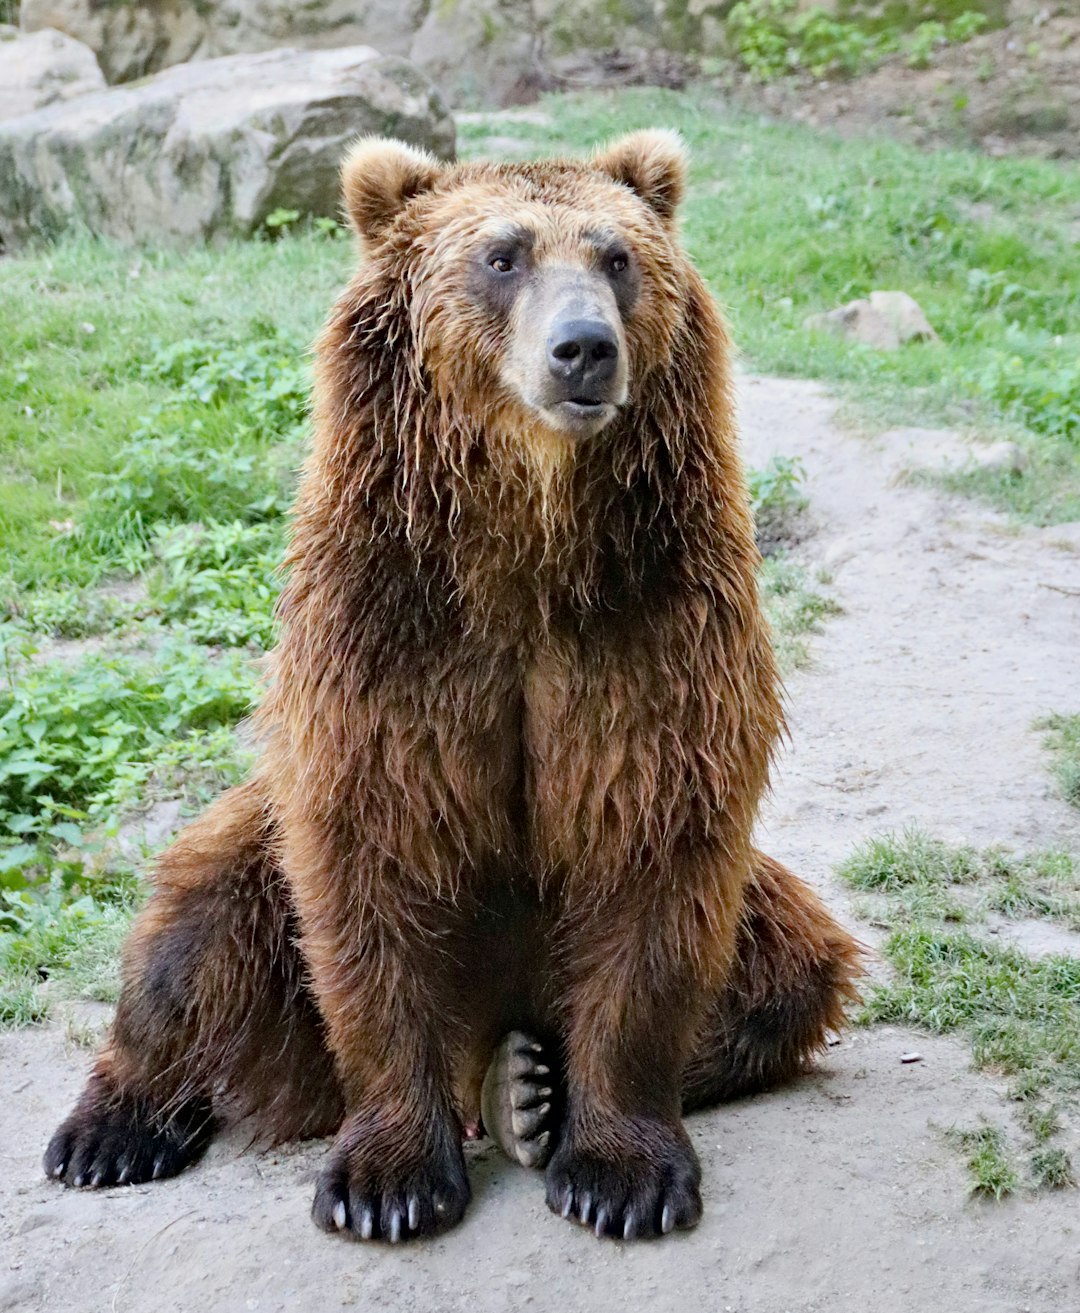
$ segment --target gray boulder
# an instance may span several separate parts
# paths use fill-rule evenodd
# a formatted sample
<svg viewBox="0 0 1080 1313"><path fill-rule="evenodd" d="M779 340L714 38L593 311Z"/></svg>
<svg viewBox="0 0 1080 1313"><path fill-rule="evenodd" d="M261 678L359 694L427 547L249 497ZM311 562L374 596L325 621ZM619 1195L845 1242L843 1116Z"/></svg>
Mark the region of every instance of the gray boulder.
<svg viewBox="0 0 1080 1313"><path fill-rule="evenodd" d="M92 50L75 39L56 31L44 31L25 35L12 27L0 25L0 120L22 115L60 100L66 100L105 88L105 80Z"/></svg>
<svg viewBox="0 0 1080 1313"><path fill-rule="evenodd" d="M541 33L533 14L532 0L445 0L432 6L410 45L409 58L438 86L453 104L487 104L510 105L534 100L550 83L541 63Z"/></svg>
<svg viewBox="0 0 1080 1313"><path fill-rule="evenodd" d="M150 4L104 3L100 0L22 0L21 23L26 31L52 27L78 38L96 52L109 83L129 81L184 61L281 48L341 48L358 44L372 45L385 53L405 54L428 6L425 0L274 0L222 0L218 4L200 0L156 0Z"/></svg>
<svg viewBox="0 0 1080 1313"><path fill-rule="evenodd" d="M831 332L879 350L897 350L908 342L927 341L935 342L940 340L918 304L909 294L899 291L872 291L868 299L857 299L831 311L810 316L804 320L804 329Z"/></svg>
<svg viewBox="0 0 1080 1313"><path fill-rule="evenodd" d="M21 0L20 25L26 33L55 28L80 41L93 50L108 82L128 81L191 58L205 40L205 10L215 8L179 0L157 0L151 4L103 3L99 0Z"/></svg>
<svg viewBox="0 0 1080 1313"><path fill-rule="evenodd" d="M10 250L38 235L53 236L74 225L123 241L183 242L253 232L278 208L294 209L305 215L335 215L339 212L338 167L351 138L368 133L396 136L445 157L453 156L455 133L452 117L434 87L408 61L360 46L330 51L281 50L174 66L137 86L114 88L0 123L0 242Z"/></svg>

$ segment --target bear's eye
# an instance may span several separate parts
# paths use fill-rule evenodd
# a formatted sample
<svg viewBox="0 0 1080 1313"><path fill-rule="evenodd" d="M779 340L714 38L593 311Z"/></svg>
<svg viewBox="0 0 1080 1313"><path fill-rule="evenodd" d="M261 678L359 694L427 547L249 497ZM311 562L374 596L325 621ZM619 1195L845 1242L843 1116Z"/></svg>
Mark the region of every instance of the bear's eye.
<svg viewBox="0 0 1080 1313"><path fill-rule="evenodd" d="M625 272L629 264L629 260L627 256L623 254L616 254L611 258L610 267L612 273L619 274Z"/></svg>
<svg viewBox="0 0 1080 1313"><path fill-rule="evenodd" d="M492 258L489 262L491 268L501 274L511 273L515 267L512 259L505 255L499 255Z"/></svg>

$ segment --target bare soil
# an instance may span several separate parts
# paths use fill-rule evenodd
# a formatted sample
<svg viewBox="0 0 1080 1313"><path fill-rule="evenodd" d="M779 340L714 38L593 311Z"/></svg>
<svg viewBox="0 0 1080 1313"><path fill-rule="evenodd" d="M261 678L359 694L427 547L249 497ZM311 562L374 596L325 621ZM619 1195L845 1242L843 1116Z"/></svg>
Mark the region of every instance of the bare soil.
<svg viewBox="0 0 1080 1313"><path fill-rule="evenodd" d="M1074 159L1080 156L1080 16L1050 16L1050 8L1041 8L1001 29L937 51L927 69L912 69L900 56L855 79L812 82L783 81L760 87L744 77L733 80L733 91L740 101L796 121L837 130L845 136L878 133L922 147L974 146L996 155L1015 153Z"/></svg>
<svg viewBox="0 0 1080 1313"><path fill-rule="evenodd" d="M462 1227L426 1245L397 1249L351 1245L318 1233L306 1218L323 1145L292 1146L271 1155L249 1152L240 1134L216 1144L203 1164L173 1181L94 1194L62 1190L42 1179L39 1161L47 1137L78 1092L90 1057L54 1025L0 1035L0 1308L62 1313L344 1309L517 1313L521 1310L730 1310L735 1313L893 1313L934 1307L956 1313L1066 1313L1080 1306L1080 1213L1075 1192L1018 1196L995 1206L969 1199L963 1164L944 1140L944 1128L1012 1119L1003 1081L973 1072L963 1044L894 1028L849 1031L809 1077L785 1089L690 1119L690 1130L704 1164L706 1214L695 1233L637 1245L602 1242L547 1213L541 1178L505 1162L489 1145L470 1148L474 1201ZM827 394L815 384L748 377L742 381L743 423L751 460L782 452L804 460L817 532L799 549L810 564L828 567L843 611L814 643L816 664L791 682L792 741L761 827L766 847L812 879L846 919L851 913L830 869L860 839L913 821L946 838L1028 848L1058 843L1080 851L1080 822L1054 793L1033 720L1076 703L1080 610L1075 597L1041 585L1080 586L1080 531L1014 529L995 513L899 478L911 455L908 437L869 440L843 431ZM1065 1136L1074 1153L1079 1139L1075 1108Z"/></svg>

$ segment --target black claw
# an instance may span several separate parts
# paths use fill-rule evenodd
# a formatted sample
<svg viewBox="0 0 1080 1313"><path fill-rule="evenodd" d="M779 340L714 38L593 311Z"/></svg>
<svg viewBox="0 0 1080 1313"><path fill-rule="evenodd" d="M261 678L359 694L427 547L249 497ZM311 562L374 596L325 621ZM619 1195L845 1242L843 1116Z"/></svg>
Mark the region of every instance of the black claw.
<svg viewBox="0 0 1080 1313"><path fill-rule="evenodd" d="M579 1154L564 1139L548 1169L548 1204L565 1218L575 1213L571 1201L577 1199L576 1220L593 1227L596 1235L629 1240L694 1225L700 1217L699 1167L690 1145L673 1135L655 1156L611 1161L588 1153Z"/></svg>

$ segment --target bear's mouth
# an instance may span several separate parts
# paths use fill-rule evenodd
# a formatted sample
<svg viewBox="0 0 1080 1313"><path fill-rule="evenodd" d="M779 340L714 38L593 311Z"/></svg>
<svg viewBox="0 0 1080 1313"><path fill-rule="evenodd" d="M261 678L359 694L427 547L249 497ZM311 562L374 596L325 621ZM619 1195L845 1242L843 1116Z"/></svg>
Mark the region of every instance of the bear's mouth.
<svg viewBox="0 0 1080 1313"><path fill-rule="evenodd" d="M548 414L558 427L578 432L595 430L608 422L615 414L617 407L612 402L594 398L576 396L564 400L546 408Z"/></svg>

